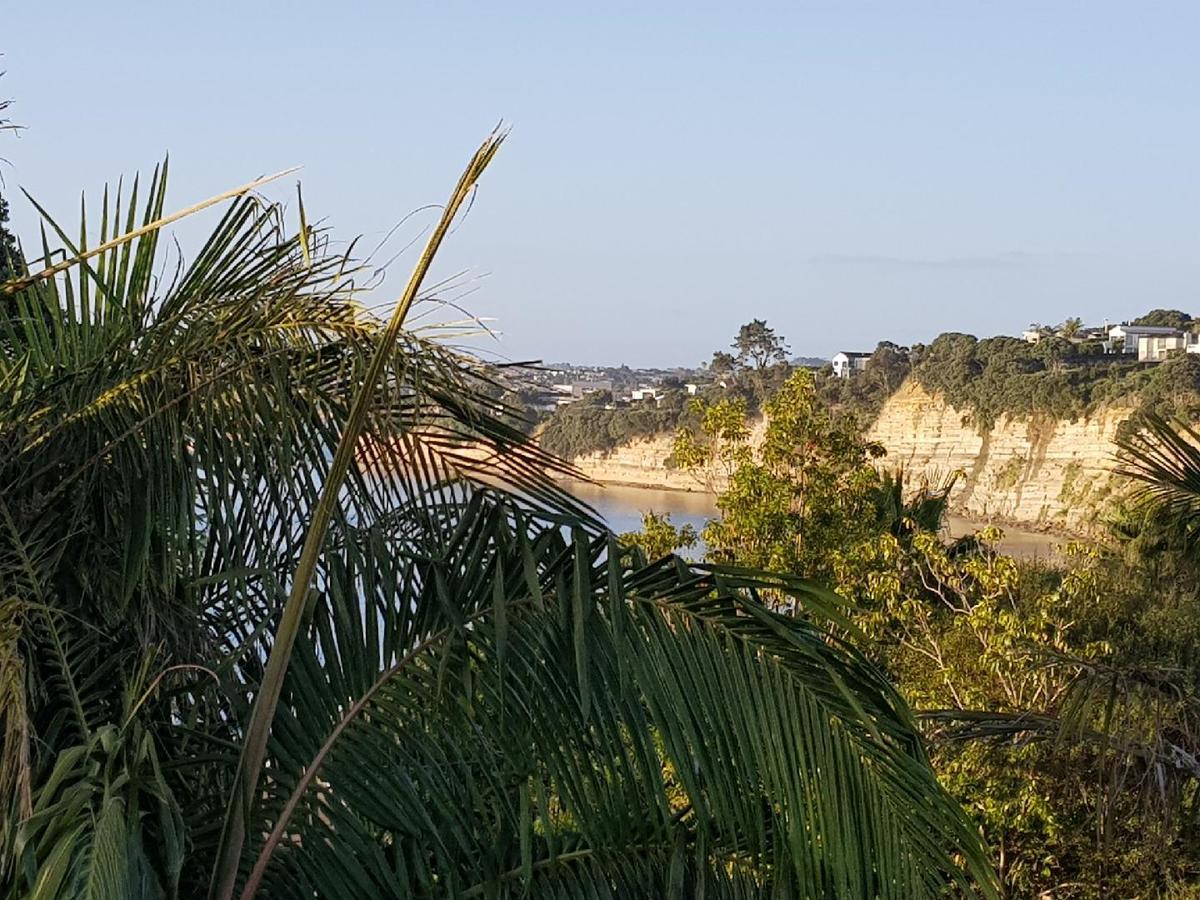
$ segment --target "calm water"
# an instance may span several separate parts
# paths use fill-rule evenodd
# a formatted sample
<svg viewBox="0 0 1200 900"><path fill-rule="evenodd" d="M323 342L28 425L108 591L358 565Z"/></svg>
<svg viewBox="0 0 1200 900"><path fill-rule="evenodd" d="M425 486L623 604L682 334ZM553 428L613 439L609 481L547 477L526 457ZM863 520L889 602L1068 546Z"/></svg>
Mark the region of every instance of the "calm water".
<svg viewBox="0 0 1200 900"><path fill-rule="evenodd" d="M713 494L675 491L616 485L600 486L583 482L570 482L571 491L578 497L593 506L604 518L612 529L618 533L639 530L643 513L647 511L670 515L674 525L691 524L699 530L709 520L718 515ZM1004 538L999 545L1000 550L1015 557L1028 559L1053 557L1064 538L1053 535L1008 527L1004 527ZM952 537L967 534L987 524L951 514L947 520L947 531Z"/></svg>

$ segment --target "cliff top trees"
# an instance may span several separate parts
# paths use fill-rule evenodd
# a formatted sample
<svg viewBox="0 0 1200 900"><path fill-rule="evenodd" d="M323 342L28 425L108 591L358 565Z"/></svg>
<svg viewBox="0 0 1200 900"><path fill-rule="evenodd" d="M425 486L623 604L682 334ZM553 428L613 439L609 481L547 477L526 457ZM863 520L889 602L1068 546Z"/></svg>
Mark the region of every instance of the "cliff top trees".
<svg viewBox="0 0 1200 900"><path fill-rule="evenodd" d="M776 334L774 329L770 328L765 320L755 319L741 326L732 347L736 352L736 359L743 365L752 364L754 369L761 370L770 365L786 361L788 348L783 337Z"/></svg>
<svg viewBox="0 0 1200 900"><path fill-rule="evenodd" d="M1168 327L1187 331L1192 321L1192 316L1180 310L1158 308L1132 320L1130 324L1157 327Z"/></svg>

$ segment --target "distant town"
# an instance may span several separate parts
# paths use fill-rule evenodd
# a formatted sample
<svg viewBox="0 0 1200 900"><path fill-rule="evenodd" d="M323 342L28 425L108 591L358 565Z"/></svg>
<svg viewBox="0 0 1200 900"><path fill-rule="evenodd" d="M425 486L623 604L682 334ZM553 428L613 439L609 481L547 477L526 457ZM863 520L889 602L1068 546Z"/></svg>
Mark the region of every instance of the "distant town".
<svg viewBox="0 0 1200 900"><path fill-rule="evenodd" d="M666 369L592 366L578 366L568 363L554 363L522 372L519 380L528 408L545 413L600 392L609 392L612 405L658 404L668 393L680 392L694 396L708 385L721 382L707 365ZM1018 337L1031 345L1052 340L1069 342L1090 355L1116 355L1130 361L1134 358L1140 363L1159 363L1176 354L1200 354L1200 332L1191 327L1200 322L1181 319L1173 324L1133 324L1129 322L1086 326L1076 317L1054 326L1031 323ZM825 369L838 378L851 378L864 372L874 352L841 350L828 357L798 357L790 360L790 366L820 370Z"/></svg>

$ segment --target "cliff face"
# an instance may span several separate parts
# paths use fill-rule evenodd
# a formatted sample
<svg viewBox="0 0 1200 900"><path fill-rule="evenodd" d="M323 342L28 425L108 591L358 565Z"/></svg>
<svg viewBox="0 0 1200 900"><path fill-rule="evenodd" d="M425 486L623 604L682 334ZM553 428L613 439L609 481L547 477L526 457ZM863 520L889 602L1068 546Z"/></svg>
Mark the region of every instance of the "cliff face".
<svg viewBox="0 0 1200 900"><path fill-rule="evenodd" d="M1074 422L1039 419L1029 420L1002 418L983 435L966 422L968 416L910 381L890 397L867 436L887 448L883 464L893 468L903 467L910 475L939 479L958 469L963 472L952 495L952 511L976 519L993 519L1053 530L1086 533L1095 525L1096 512L1115 486L1111 476L1116 463L1113 441L1119 426L1130 414L1130 409L1111 409ZM703 476L667 467L673 436L663 435L626 444L606 455L593 454L575 459L576 466L595 481L691 491L720 490L721 478L715 473ZM752 430L752 438L761 438L762 423Z"/></svg>
<svg viewBox="0 0 1200 900"><path fill-rule="evenodd" d="M662 489L712 493L724 489L726 479L723 474L715 471L695 472L681 470L668 465L675 435L668 433L644 439L638 439L618 447L607 454L593 453L575 458L572 463L588 477L600 483L629 485ZM763 440L766 422L759 420L750 426L750 441L755 447Z"/></svg>
<svg viewBox="0 0 1200 900"><path fill-rule="evenodd" d="M672 452L673 434L662 434L646 439L638 439L618 447L607 454L594 453L578 457L572 462L587 477L601 483L620 484L689 491L701 491L710 490L705 477L667 466L667 461Z"/></svg>
<svg viewBox="0 0 1200 900"><path fill-rule="evenodd" d="M915 475L944 476L955 470L964 471L952 497L955 511L974 518L995 518L1054 529L1087 532L1093 524L1098 508L1115 486L1111 475L1116 464L1113 440L1121 423L1130 416L1130 409L1110 409L1074 422L1045 419L1013 420L1002 416L990 431L980 434L973 426L963 424L967 415L909 381L888 400L867 436L887 448L886 463Z"/></svg>

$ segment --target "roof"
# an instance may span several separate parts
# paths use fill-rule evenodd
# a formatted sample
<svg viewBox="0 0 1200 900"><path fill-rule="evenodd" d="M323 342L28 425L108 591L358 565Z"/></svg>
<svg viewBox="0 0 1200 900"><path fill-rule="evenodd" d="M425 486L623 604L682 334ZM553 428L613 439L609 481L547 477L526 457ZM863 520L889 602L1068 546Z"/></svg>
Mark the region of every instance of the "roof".
<svg viewBox="0 0 1200 900"><path fill-rule="evenodd" d="M1159 334L1169 335L1182 333L1181 329L1172 327L1158 326L1128 325L1121 324L1113 327L1110 331L1110 333L1119 329L1122 334L1146 334L1150 335Z"/></svg>
<svg viewBox="0 0 1200 900"><path fill-rule="evenodd" d="M850 358L870 358L873 354L869 352L843 351L840 351L834 356L844 356Z"/></svg>

